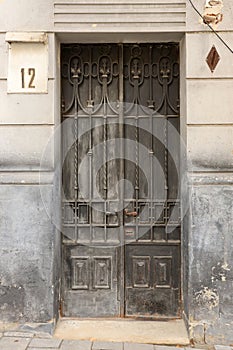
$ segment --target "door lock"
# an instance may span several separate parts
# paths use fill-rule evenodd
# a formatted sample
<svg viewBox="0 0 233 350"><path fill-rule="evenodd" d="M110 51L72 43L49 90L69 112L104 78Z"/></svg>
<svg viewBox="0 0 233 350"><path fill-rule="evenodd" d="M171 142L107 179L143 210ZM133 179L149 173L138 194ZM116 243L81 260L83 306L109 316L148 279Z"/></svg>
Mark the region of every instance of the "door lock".
<svg viewBox="0 0 233 350"><path fill-rule="evenodd" d="M124 213L126 216L134 217L137 217L138 215L139 214L135 211L130 212L127 208L126 210L125 208Z"/></svg>

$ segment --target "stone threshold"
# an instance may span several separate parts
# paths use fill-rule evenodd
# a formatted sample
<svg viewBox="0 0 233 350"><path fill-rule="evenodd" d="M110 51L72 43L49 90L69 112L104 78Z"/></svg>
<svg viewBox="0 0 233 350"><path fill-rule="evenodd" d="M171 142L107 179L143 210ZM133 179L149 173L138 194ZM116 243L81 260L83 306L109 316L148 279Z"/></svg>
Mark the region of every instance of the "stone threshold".
<svg viewBox="0 0 233 350"><path fill-rule="evenodd" d="M81 319L61 318L59 321L55 330L54 337L61 339L72 340L87 340L91 341L120 342L126 342L146 344L184 346L190 344L188 334L183 320L149 321L122 319Z"/></svg>

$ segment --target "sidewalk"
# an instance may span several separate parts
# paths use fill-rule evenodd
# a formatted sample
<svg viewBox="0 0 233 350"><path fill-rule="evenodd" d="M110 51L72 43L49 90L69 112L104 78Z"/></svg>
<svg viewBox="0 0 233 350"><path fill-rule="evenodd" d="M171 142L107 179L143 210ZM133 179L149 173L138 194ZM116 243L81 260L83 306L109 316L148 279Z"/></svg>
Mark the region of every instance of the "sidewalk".
<svg viewBox="0 0 233 350"><path fill-rule="evenodd" d="M144 344L130 343L97 342L85 341L69 340L65 340L57 339L52 337L44 338L35 337L32 333L14 332L7 332L3 333L0 333L0 350L64 350L177 350L178 348L174 346L164 346ZM233 350L230 346L224 346L216 345L214 350ZM179 348L181 350L190 350L194 348L187 347Z"/></svg>
<svg viewBox="0 0 233 350"><path fill-rule="evenodd" d="M0 335L0 350L58 350L56 349L65 350L173 350L178 348L172 347L162 346L142 344L130 343L124 343L102 342L96 342L75 340L64 340L53 338L44 338L34 337L32 333L14 332L6 332ZM188 350L188 348L183 348L184 350Z"/></svg>

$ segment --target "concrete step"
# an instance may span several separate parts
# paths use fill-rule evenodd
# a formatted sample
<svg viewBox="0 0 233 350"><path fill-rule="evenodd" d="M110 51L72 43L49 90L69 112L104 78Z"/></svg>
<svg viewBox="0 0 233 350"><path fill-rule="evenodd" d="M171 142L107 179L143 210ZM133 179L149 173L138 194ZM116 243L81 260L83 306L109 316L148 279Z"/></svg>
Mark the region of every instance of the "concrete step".
<svg viewBox="0 0 233 350"><path fill-rule="evenodd" d="M155 321L146 321L128 320L124 319L120 320L110 319L91 319L86 320L70 319L64 318L59 321L55 331L54 337L61 339L76 340L102 341L109 342L123 342L147 344L169 345L184 346L189 344L189 337L183 320Z"/></svg>

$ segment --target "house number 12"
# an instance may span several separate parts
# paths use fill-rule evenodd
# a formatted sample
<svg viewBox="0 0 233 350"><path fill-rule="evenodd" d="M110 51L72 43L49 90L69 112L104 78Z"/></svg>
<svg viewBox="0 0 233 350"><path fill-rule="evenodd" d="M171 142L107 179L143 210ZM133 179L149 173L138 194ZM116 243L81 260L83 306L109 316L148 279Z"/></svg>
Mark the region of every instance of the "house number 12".
<svg viewBox="0 0 233 350"><path fill-rule="evenodd" d="M35 88L34 82L35 76L35 68L31 68L25 69L26 68L21 68L21 74L22 88ZM28 75L30 78L29 82L27 86L25 86L25 79Z"/></svg>

